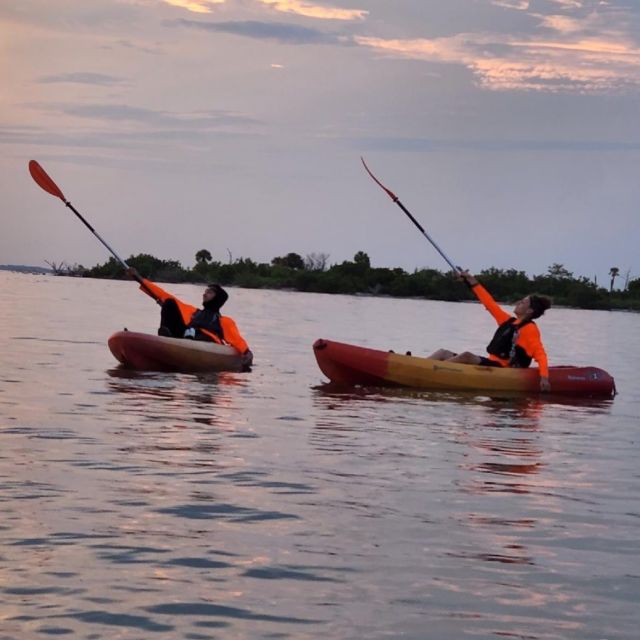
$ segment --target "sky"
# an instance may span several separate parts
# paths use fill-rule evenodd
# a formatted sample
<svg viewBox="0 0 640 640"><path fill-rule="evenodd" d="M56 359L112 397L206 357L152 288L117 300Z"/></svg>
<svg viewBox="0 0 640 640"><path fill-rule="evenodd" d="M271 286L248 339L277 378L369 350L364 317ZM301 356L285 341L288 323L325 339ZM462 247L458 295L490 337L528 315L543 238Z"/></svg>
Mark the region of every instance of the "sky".
<svg viewBox="0 0 640 640"><path fill-rule="evenodd" d="M373 266L448 269L446 262L363 170L361 156L385 185L396 193L451 261L474 272L491 267L522 270L533 277L558 262L574 274L608 284L610 267L618 267L622 277L639 277L640 125L640 1L632 0L39 0L0 1L0 193L0 264L44 265L51 261L95 266L110 255L62 202L36 187L27 170L28 160L37 159L73 204L122 258L144 252L191 267L200 248L221 262L246 257L262 263L288 253L328 255L328 264L351 260L357 251L367 252Z"/></svg>

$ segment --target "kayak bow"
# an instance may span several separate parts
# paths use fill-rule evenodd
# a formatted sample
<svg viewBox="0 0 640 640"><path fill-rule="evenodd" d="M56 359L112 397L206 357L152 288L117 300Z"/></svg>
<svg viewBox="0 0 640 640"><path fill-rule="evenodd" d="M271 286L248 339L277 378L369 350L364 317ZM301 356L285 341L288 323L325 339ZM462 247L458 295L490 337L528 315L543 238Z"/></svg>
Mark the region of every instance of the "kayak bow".
<svg viewBox="0 0 640 640"><path fill-rule="evenodd" d="M114 333L108 340L108 346L115 358L127 368L152 371L197 372L242 371L242 360L238 351L230 346L209 342L158 336L124 330Z"/></svg>

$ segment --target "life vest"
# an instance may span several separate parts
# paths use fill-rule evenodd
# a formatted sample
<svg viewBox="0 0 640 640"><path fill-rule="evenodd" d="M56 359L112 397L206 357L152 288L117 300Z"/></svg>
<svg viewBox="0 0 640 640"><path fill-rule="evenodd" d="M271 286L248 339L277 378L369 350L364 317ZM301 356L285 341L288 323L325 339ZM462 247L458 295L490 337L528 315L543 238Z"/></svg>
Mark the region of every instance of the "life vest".
<svg viewBox="0 0 640 640"><path fill-rule="evenodd" d="M217 321L220 326L220 336L215 331L210 331L203 328L198 328L197 337L204 335L213 342L220 343L224 342L231 345L241 354L245 353L249 350L249 346L240 333L233 319L228 316L219 315ZM174 299L179 309L183 321L186 326L192 321L194 314L198 311L196 307L185 303L161 288L156 284L146 279L142 279L141 286L141 290L155 299L156 301L163 302L170 298Z"/></svg>
<svg viewBox="0 0 640 640"><path fill-rule="evenodd" d="M521 328L532 321L528 320L520 324L516 324L516 318L511 317L499 326L487 348L488 353L508 362L510 367L525 368L529 367L532 361L532 357L520 346L516 344L519 332Z"/></svg>
<svg viewBox="0 0 640 640"><path fill-rule="evenodd" d="M221 324L219 312L211 309L197 309L191 317L188 327L196 329L200 337L206 339L210 339L221 344L224 340L224 333Z"/></svg>

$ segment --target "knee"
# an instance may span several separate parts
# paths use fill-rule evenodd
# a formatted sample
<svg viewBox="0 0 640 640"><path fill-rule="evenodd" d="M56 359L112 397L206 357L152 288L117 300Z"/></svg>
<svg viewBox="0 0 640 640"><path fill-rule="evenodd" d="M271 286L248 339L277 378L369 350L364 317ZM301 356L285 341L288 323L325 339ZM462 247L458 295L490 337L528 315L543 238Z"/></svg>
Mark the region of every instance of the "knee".
<svg viewBox="0 0 640 640"><path fill-rule="evenodd" d="M479 364L480 360L479 356L467 351L458 354L455 358L452 358L452 361L459 363L466 364Z"/></svg>
<svg viewBox="0 0 640 640"><path fill-rule="evenodd" d="M439 349L430 355L428 358L438 360L447 360L456 355L455 353L445 349Z"/></svg>

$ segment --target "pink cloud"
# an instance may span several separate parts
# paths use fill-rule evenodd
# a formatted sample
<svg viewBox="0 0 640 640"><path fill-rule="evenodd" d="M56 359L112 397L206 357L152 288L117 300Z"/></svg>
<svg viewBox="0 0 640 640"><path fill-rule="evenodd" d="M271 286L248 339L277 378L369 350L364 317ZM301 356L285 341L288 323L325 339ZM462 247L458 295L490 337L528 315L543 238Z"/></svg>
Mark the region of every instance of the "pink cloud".
<svg viewBox="0 0 640 640"><path fill-rule="evenodd" d="M316 5L299 0L258 0L263 4L270 6L277 11L285 13L291 13L307 17L319 19L344 20L347 21L364 19L370 13L366 10L354 9L344 9L327 6Z"/></svg>
<svg viewBox="0 0 640 640"><path fill-rule="evenodd" d="M539 19L538 27L544 29L545 38L538 34L517 37L502 34L464 33L448 37L428 39L390 39L357 37L356 41L363 46L370 47L386 55L434 62L463 65L472 71L479 87L490 90L596 93L614 92L640 88L640 49L636 48L628 34L628 17L619 11L604 14L593 12L581 18L559 15L544 16L530 14ZM578 3L562 3L572 7Z"/></svg>

